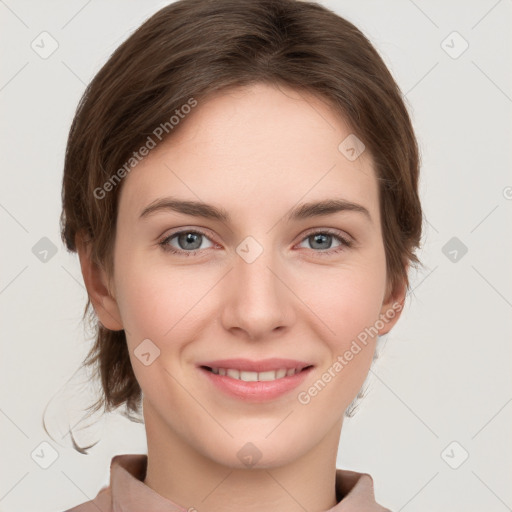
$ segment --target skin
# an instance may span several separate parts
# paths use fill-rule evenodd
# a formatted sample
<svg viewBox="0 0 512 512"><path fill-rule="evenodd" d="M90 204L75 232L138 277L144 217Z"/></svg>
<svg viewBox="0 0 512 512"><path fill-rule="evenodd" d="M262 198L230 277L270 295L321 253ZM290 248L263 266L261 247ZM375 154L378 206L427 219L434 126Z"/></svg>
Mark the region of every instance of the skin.
<svg viewBox="0 0 512 512"><path fill-rule="evenodd" d="M260 84L216 94L193 109L173 136L160 144L123 180L119 205L112 277L90 262L88 248L78 250L85 282L98 318L107 329L125 329L133 368L143 392L143 407L148 447L148 467L145 484L183 507L210 511L325 510L336 505L335 486L336 458L344 412L363 384L370 367L377 340L376 336L305 406L296 399L299 392L307 389L349 348L353 339L404 298L406 289L388 290L376 177L368 150L351 162L337 148L352 131L320 98L288 89ZM273 401L255 405L228 396L211 385L194 365L200 361L241 357L257 360L275 356L310 361L315 367L301 387ZM230 224L165 210L140 220L141 211L156 199L170 195L179 199L198 200L224 208L233 216ZM372 220L359 212L344 211L325 216L289 222L283 217L299 203L338 197L366 207ZM205 230L198 254L191 256L168 253L158 243L180 228ZM250 234L264 249L252 264L237 255L236 248ZM143 339L150 339L160 350L159 356L147 367L133 353ZM248 469L236 454L249 441L262 453L259 463ZM316 246L313 234L329 228L354 242L335 254L341 243L334 237ZM177 237L167 243L184 253L198 246ZM399 318L399 311L378 333L387 334Z"/></svg>

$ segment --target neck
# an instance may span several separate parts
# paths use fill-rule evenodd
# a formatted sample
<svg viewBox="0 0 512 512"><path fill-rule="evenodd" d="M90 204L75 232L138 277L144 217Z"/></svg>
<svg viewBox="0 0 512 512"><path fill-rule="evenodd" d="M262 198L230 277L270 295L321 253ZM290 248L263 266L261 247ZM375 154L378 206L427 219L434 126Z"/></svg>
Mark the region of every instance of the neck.
<svg viewBox="0 0 512 512"><path fill-rule="evenodd" d="M242 468L223 465L202 454L185 439L166 425L147 402L144 410L148 449L148 464L144 483L159 494L186 509L214 512L277 510L281 512L302 512L306 510L328 510L336 505L335 479L336 475L336 458L343 417L338 421L324 438L310 451L283 465L269 465L265 468Z"/></svg>

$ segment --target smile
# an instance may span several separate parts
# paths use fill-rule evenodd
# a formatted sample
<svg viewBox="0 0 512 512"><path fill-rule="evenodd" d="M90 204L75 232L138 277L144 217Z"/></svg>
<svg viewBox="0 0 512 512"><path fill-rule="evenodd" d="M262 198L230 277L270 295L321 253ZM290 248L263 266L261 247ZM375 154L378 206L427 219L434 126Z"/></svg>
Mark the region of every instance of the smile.
<svg viewBox="0 0 512 512"><path fill-rule="evenodd" d="M304 382L307 377L314 369L314 365L304 362L280 359L267 360L257 362L244 359L231 359L199 364L198 369L208 382L213 385L211 389L220 391L224 395L239 401L257 403L268 402L287 395Z"/></svg>
<svg viewBox="0 0 512 512"><path fill-rule="evenodd" d="M230 378L247 382L272 381L292 376L302 371L303 369L298 369L294 368L288 369L284 368L260 372L239 370L240 369L224 368L215 368L203 367L206 369L217 375L226 376Z"/></svg>

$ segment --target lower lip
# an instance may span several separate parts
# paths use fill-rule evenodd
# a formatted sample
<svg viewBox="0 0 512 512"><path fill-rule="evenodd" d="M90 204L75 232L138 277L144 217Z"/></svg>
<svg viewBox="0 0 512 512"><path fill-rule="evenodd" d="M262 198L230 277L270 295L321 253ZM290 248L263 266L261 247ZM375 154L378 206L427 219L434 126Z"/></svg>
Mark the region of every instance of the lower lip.
<svg viewBox="0 0 512 512"><path fill-rule="evenodd" d="M289 392L299 386L313 369L313 367L309 367L294 375L285 377L271 381L257 381L248 382L217 374L203 368L198 368L219 389L229 395L244 401L253 402L263 402L271 400L281 396Z"/></svg>

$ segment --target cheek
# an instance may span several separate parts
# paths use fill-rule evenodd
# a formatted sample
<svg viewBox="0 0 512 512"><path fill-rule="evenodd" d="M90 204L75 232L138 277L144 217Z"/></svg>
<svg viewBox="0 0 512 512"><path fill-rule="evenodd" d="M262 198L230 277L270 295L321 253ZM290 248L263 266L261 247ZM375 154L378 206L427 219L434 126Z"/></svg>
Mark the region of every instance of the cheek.
<svg viewBox="0 0 512 512"><path fill-rule="evenodd" d="M386 282L385 258L375 257L370 263L347 266L330 273L323 281L325 286L310 286L307 304L320 318L322 326L320 335L323 339L328 350L328 355L320 372L322 381L320 388L325 384L330 389L317 400L317 407L328 407L332 401L347 407L361 387L371 365L377 339L376 323L379 319Z"/></svg>
<svg viewBox="0 0 512 512"><path fill-rule="evenodd" d="M322 336L326 349L322 365L318 370L314 380L301 390L298 400L312 414L323 415L326 421L334 422L349 405L361 388L368 374L372 361L377 338L374 326L379 317L381 304L380 295L384 290L384 285L367 277L345 276L345 280L331 282L333 291L329 293L317 294L317 301L314 309L319 312L322 322L328 328L322 328Z"/></svg>
<svg viewBox="0 0 512 512"><path fill-rule="evenodd" d="M335 327L333 329L336 334L336 339L341 343L341 348L350 340L357 338L361 332L375 324L379 314L382 303L382 295L384 291L384 283L380 283L369 281L366 277L349 282L343 283L347 286L338 294L338 301L334 309L331 305L330 314Z"/></svg>
<svg viewBox="0 0 512 512"><path fill-rule="evenodd" d="M197 338L195 316L199 313L200 307L194 307L207 290L204 280L193 279L193 274L178 271L172 268L159 265L149 265L141 259L132 258L119 262L118 303L126 334L133 369L137 380L146 395L153 398L163 396L162 392L176 404L186 405L186 400L179 394L179 388L165 369L170 369L174 363L181 360L181 354L189 342ZM151 340L160 351L155 359L151 356L152 362L147 366L136 355L142 352L138 347L147 339ZM180 370L175 366L171 373ZM156 349L149 345L151 351ZM124 273L121 278L121 269Z"/></svg>
<svg viewBox="0 0 512 512"><path fill-rule="evenodd" d="M345 345L358 335L364 329L374 324L379 317L386 284L386 275L385 262L378 257L370 263L360 263L341 266L337 269L331 269L319 273L318 269L312 269L309 275L302 273L297 284L300 294L304 301L319 318L325 328L325 334L333 349L344 349Z"/></svg>
<svg viewBox="0 0 512 512"><path fill-rule="evenodd" d="M174 333L179 332L182 336L194 315L194 306L206 291L204 281L193 278L193 274L180 272L172 268L167 269L160 267L134 264L129 266L128 274L129 278L123 279L119 287L119 306L123 322L132 338L154 338L163 341L171 339Z"/></svg>

